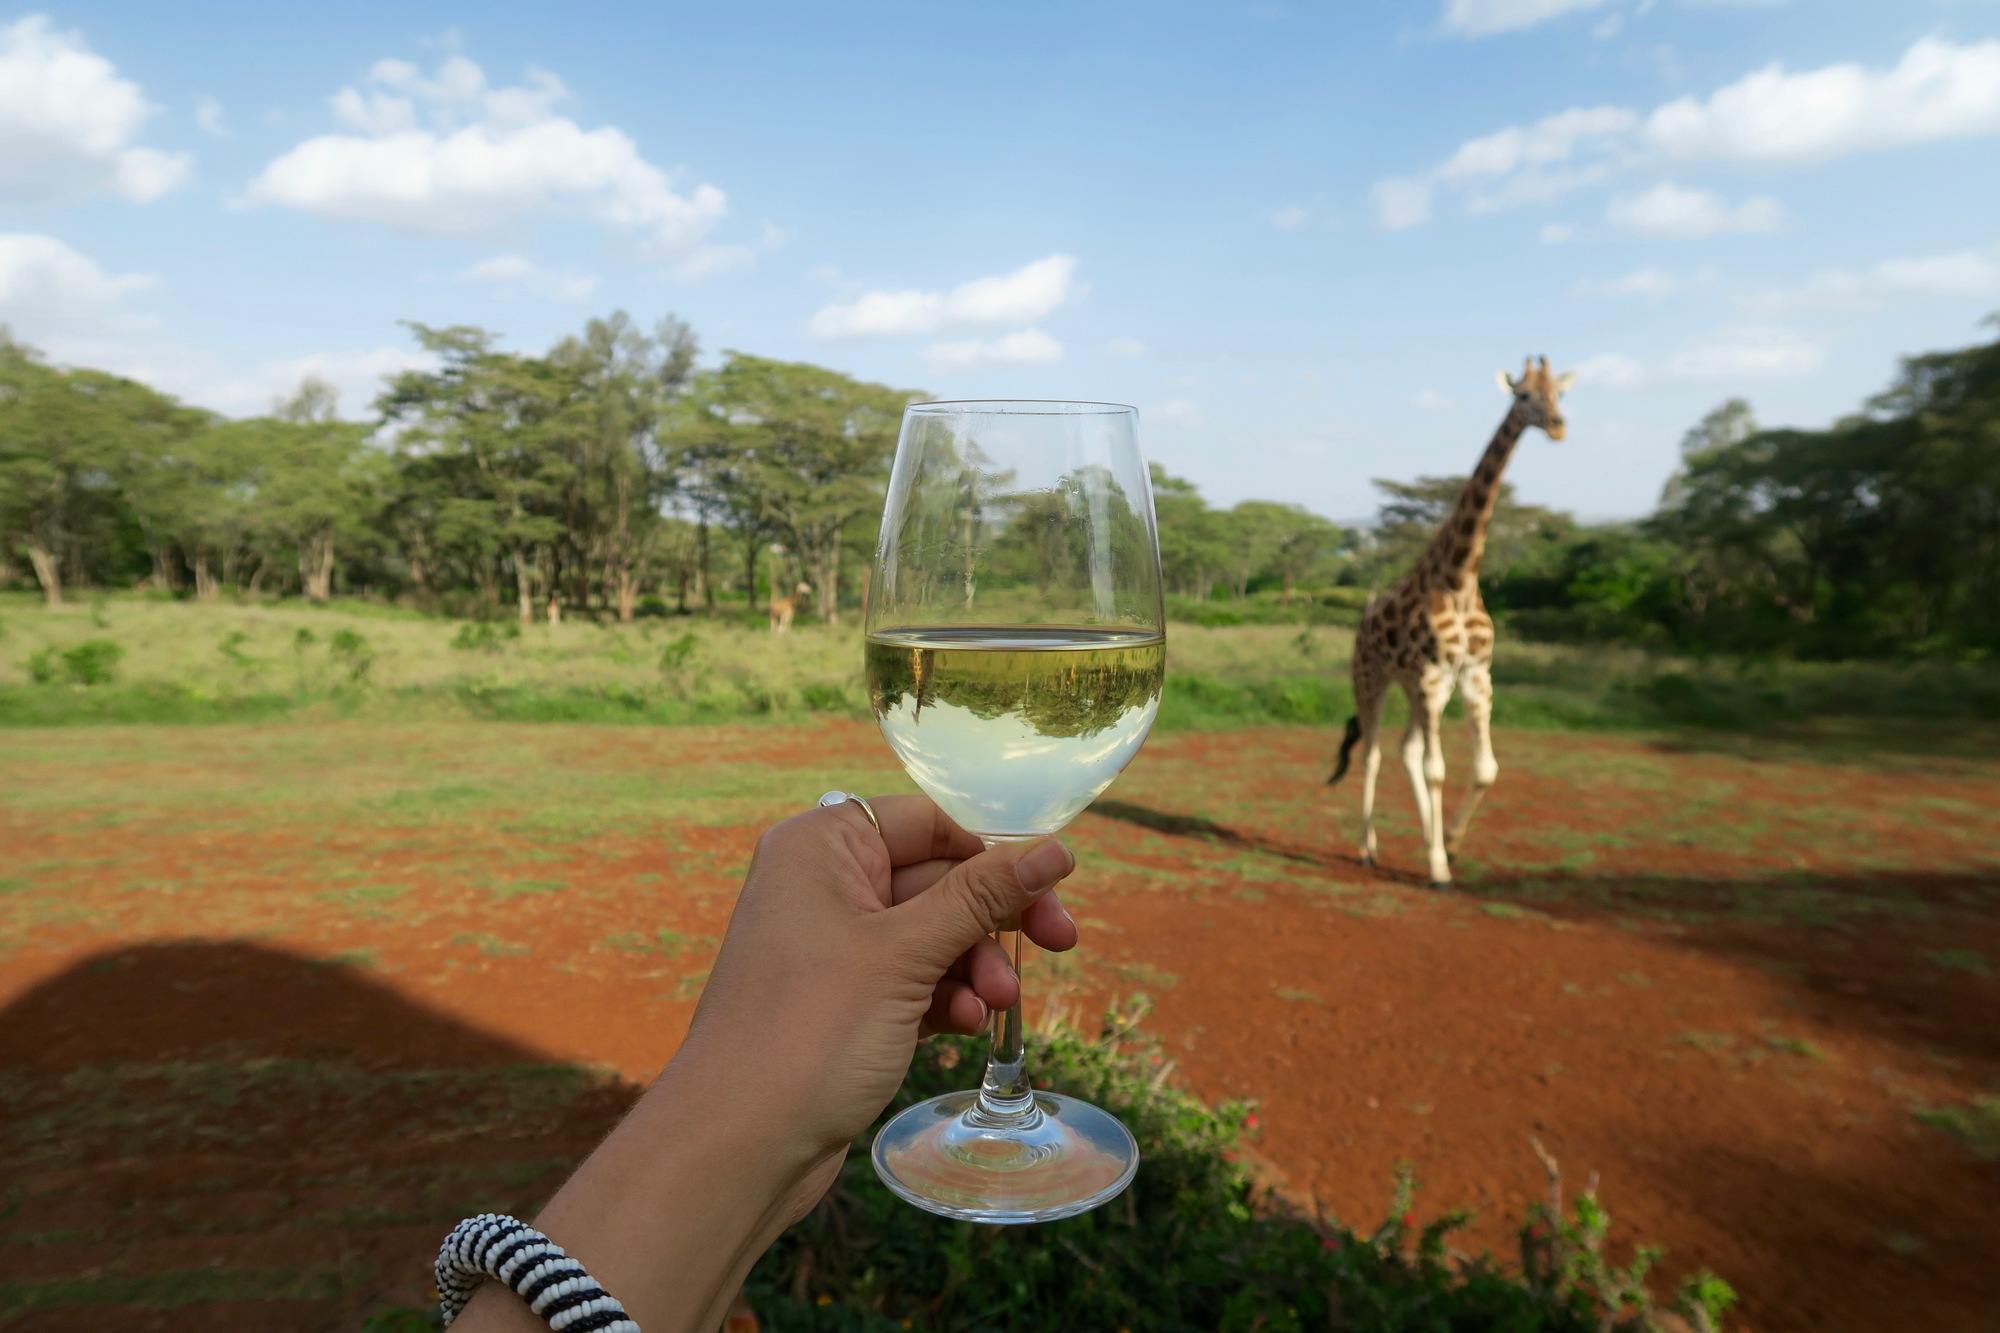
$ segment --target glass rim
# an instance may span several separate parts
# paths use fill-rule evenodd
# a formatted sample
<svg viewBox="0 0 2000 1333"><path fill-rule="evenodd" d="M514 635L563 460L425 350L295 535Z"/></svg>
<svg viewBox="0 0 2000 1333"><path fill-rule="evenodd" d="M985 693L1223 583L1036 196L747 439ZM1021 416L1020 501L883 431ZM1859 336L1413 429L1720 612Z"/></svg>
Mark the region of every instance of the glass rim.
<svg viewBox="0 0 2000 1333"><path fill-rule="evenodd" d="M990 415L1033 415L1072 416L1138 414L1136 406L1121 403L1084 400L983 399L925 400L906 404L905 413L932 415L967 414Z"/></svg>

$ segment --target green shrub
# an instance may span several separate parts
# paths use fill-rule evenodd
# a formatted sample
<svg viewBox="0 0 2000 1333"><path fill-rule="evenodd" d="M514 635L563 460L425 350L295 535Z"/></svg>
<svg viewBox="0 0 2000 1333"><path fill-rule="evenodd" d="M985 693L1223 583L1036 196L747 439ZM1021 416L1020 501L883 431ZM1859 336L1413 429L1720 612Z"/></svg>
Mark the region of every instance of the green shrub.
<svg viewBox="0 0 2000 1333"><path fill-rule="evenodd" d="M698 644L697 636L691 631L686 631L669 642L664 648L659 659L659 667L661 671L670 673L678 671L685 663Z"/></svg>
<svg viewBox="0 0 2000 1333"><path fill-rule="evenodd" d="M503 646L503 634L492 622L482 621L462 623L448 646L457 651L480 651L488 653L499 653ZM519 634L518 622L508 622L516 638Z"/></svg>
<svg viewBox="0 0 2000 1333"><path fill-rule="evenodd" d="M242 651L242 645L249 641L249 634L240 630L235 630L226 635L218 644L218 652L238 668L255 671L261 664L257 660Z"/></svg>
<svg viewBox="0 0 2000 1333"><path fill-rule="evenodd" d="M71 684L87 687L108 684L115 678L117 666L124 656L124 649L113 640L93 639L66 650L61 655L65 678Z"/></svg>
<svg viewBox="0 0 2000 1333"><path fill-rule="evenodd" d="M830 682L813 682L801 687L800 698L807 710L818 713L849 714L857 711L844 686Z"/></svg>
<svg viewBox="0 0 2000 1333"><path fill-rule="evenodd" d="M106 685L115 678L117 666L124 654L123 647L108 639L92 639L62 651L48 645L34 654L24 664L33 683L44 685L60 682L83 687Z"/></svg>
<svg viewBox="0 0 2000 1333"><path fill-rule="evenodd" d="M341 628L333 633L328 642L329 652L347 668L350 684L364 684L374 661L374 655L364 636L351 629Z"/></svg>
<svg viewBox="0 0 2000 1333"><path fill-rule="evenodd" d="M1470 1216L1452 1211L1420 1225L1410 1210L1415 1184L1401 1172L1383 1222L1366 1232L1299 1211L1258 1190L1230 1153L1253 1117L1243 1102L1210 1109L1164 1081L1161 1051L1135 1030L1141 1011L1111 1016L1093 1040L1061 1027L1030 1043L1036 1082L1113 1109L1137 1137L1144 1165L1127 1195L1115 1204L1067 1221L1022 1229L967 1226L933 1217L896 1199L874 1180L865 1146L881 1122L857 1143L828 1197L761 1260L748 1283L752 1302L769 1330L891 1330L899 1327L1176 1330L1490 1330L1635 1333L1653 1326L1657 1307L1644 1282L1657 1250L1644 1249L1627 1268L1613 1267L1601 1255L1609 1218L1590 1192L1565 1210L1553 1172L1550 1204L1534 1208L1520 1231L1518 1271L1486 1254L1469 1261L1448 1256L1445 1244ZM890 1113L976 1079L983 1041L941 1038L923 1046ZM1683 1286L1672 1306L1697 1329L1711 1329L1734 1295L1721 1280L1704 1275Z"/></svg>

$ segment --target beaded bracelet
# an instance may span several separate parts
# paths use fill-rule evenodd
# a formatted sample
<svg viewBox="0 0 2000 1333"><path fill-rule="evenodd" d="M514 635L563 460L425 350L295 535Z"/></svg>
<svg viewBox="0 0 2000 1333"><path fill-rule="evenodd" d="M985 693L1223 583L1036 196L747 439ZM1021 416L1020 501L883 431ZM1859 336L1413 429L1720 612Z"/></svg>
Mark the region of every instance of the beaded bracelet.
<svg viewBox="0 0 2000 1333"><path fill-rule="evenodd" d="M480 1281L490 1277L504 1284L526 1301L531 1311L559 1333L640 1333L640 1326L628 1317L622 1305L602 1289L577 1261L539 1231L508 1215L485 1213L463 1220L443 1242L436 1261L435 1272L443 1321L448 1327L466 1306Z"/></svg>

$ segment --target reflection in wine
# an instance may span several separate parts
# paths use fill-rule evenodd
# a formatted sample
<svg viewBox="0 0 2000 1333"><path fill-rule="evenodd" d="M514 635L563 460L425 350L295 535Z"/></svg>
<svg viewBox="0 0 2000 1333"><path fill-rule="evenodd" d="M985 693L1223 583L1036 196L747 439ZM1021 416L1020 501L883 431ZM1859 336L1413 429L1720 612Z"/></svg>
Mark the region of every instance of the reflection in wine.
<svg viewBox="0 0 2000 1333"><path fill-rule="evenodd" d="M958 625L876 631L867 638L866 660L871 705L883 732L914 781L962 827L990 838L1030 837L1057 832L1111 783L1143 742L1157 713L1164 675L1164 640L1156 630L1095 627Z"/></svg>

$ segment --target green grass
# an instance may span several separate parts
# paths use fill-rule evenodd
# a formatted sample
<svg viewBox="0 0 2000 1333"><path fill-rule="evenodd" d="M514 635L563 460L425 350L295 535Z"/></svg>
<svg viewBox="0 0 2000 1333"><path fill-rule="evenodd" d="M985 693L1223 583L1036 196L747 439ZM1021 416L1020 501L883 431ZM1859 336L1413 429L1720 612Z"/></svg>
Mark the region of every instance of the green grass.
<svg viewBox="0 0 2000 1333"><path fill-rule="evenodd" d="M9 631L0 644L0 725L200 723L351 716L546 722L686 724L823 715L865 717L858 629L807 622L781 640L734 617L647 620L628 626L578 621L503 631L365 602L176 603L121 594L50 610L14 593L0 596ZM1507 639L1495 660L1497 725L1572 730L1699 728L1725 735L1774 732L1858 718L1861 744L1881 743L1880 719L2000 719L2000 668L1981 666L1691 661L1609 646L1577 647ZM1271 724L1339 726L1353 710L1348 674L1353 631L1338 625L1182 622L1169 630L1169 682L1158 725L1165 731ZM1392 693L1387 725L1401 726L1404 704Z"/></svg>
<svg viewBox="0 0 2000 1333"><path fill-rule="evenodd" d="M1940 969L1980 977L1991 977L1993 970L1990 962L1981 952L1968 948L1950 948L1927 951L1926 956L1928 961Z"/></svg>
<svg viewBox="0 0 2000 1333"><path fill-rule="evenodd" d="M1792 1055L1817 1062L1825 1062L1830 1058L1825 1049L1809 1039L1776 1033L1766 1033L1762 1039L1765 1046L1776 1052Z"/></svg>
<svg viewBox="0 0 2000 1333"><path fill-rule="evenodd" d="M146 1274L100 1274L52 1279L0 1281L0 1314L18 1314L64 1308L107 1306L166 1309L220 1301L264 1301L325 1302L338 1296L344 1288L340 1270L327 1265L292 1269L237 1269L213 1267Z"/></svg>
<svg viewBox="0 0 2000 1333"><path fill-rule="evenodd" d="M1923 1123L1944 1131L1964 1143L1981 1160L1990 1161L2000 1159L2000 1096L1980 1096L1967 1103L1955 1106L1920 1108L1915 1112L1916 1118Z"/></svg>

